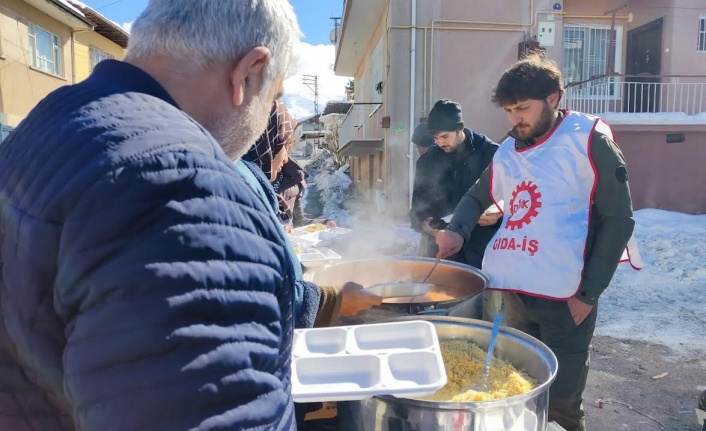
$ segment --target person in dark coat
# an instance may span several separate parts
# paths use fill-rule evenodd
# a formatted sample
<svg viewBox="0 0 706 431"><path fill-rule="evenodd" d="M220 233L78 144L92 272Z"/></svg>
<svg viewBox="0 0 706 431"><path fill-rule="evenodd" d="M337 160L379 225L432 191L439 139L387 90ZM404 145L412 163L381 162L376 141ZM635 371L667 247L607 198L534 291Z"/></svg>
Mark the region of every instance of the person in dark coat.
<svg viewBox="0 0 706 431"><path fill-rule="evenodd" d="M295 316L296 327L325 326L332 325L339 315L351 316L368 309L381 303L381 297L362 291L360 285L348 285L343 290L328 286L321 287L309 282L302 281L301 272L298 272L297 281L303 288L305 304L314 304L308 306L302 311L301 315ZM282 100L277 100L273 103L268 120L267 128L243 158L260 168L264 178L268 178L271 182L275 180L281 172L288 159L288 148L291 144L294 122ZM283 218L282 213L289 211L280 194L272 199L272 205L279 213L279 218ZM270 186L266 187L274 196L275 190Z"/></svg>
<svg viewBox="0 0 706 431"><path fill-rule="evenodd" d="M126 61L106 60L97 65L88 80L58 89L41 101L0 147L0 382L0 429L15 431L83 431L296 429L291 391L291 354L295 300L294 271L283 229L241 163L234 163L263 130L272 101L276 98L300 33L290 3L281 0L180 2L152 0L132 27Z"/></svg>
<svg viewBox="0 0 706 431"><path fill-rule="evenodd" d="M477 180L490 163L498 145L485 136L469 128L465 128L460 104L443 98L437 102L429 113L427 125L436 145L427 154L431 161L432 169L442 177L437 180L446 191L444 204L440 204L434 215L428 217L422 223L423 232L435 238L439 231L445 227L446 222L437 218L451 214L466 192ZM497 230L500 224L500 212L484 214L479 221L479 227L473 231L473 235L460 251L451 259L480 268L486 246Z"/></svg>
<svg viewBox="0 0 706 431"><path fill-rule="evenodd" d="M425 257L435 257L438 249L434 238L422 229L423 221L431 217L433 224L438 223L448 206L447 191L447 186L444 182L444 172L436 166L436 159L427 151L434 146L434 139L428 132L428 125L423 123L416 126L411 139L420 155L415 166L414 182L411 208L409 214L412 228L421 233L419 248L419 255Z"/></svg>
<svg viewBox="0 0 706 431"><path fill-rule="evenodd" d="M267 129L250 149L246 157L258 165L272 184L279 201L278 209L279 215L286 227L297 227L317 223L326 224L331 227L336 227L334 220L309 218L304 212L302 201L308 175L304 169L295 161L289 157L289 152L294 146L293 133L297 123L291 116L282 101L276 101L271 111Z"/></svg>
<svg viewBox="0 0 706 431"><path fill-rule="evenodd" d="M334 220L323 218L311 218L305 213L304 209L303 200L307 185L306 179L310 176L306 171L297 161L290 157L287 160L283 165L273 184L275 191L280 198L281 206L281 217L285 223L289 223L295 228L312 224L325 224L330 227L338 227ZM288 151L292 148L288 146Z"/></svg>
<svg viewBox="0 0 706 431"><path fill-rule="evenodd" d="M244 157L249 168L253 168L263 191L267 196L273 212L284 223L283 213L288 209L280 194L276 194L271 182L277 178L287 161L288 151L294 127L294 121L282 101L276 100L272 105L266 129ZM291 256L296 266L295 284L303 290L303 305L295 317L295 327L299 328L332 326L340 315L351 316L381 303L382 298L362 291L363 286L353 283L348 283L341 289L331 286L320 286L303 280L301 265L292 250ZM304 427L306 413L318 409L321 403L299 403L295 406L297 422L300 428Z"/></svg>

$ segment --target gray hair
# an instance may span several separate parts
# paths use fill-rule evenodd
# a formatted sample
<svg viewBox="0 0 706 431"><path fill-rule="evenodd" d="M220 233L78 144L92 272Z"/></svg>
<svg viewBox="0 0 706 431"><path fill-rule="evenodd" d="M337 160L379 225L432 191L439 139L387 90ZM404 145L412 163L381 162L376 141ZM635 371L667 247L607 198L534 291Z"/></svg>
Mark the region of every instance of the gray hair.
<svg viewBox="0 0 706 431"><path fill-rule="evenodd" d="M132 25L127 55L131 59L139 59L158 54L183 59L186 74L195 67L198 72L217 64L235 63L256 46L266 46L273 54L265 69L265 80L270 85L277 76L285 75L290 62L296 58L295 49L301 34L293 9L288 0L150 0L148 6Z"/></svg>

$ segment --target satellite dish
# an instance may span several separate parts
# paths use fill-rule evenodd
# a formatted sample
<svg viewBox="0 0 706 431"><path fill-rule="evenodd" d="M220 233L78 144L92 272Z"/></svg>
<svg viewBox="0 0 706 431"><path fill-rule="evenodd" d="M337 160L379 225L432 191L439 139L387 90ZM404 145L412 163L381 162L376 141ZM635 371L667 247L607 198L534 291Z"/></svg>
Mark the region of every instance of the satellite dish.
<svg viewBox="0 0 706 431"><path fill-rule="evenodd" d="M331 30L329 38L330 38L330 42L335 45L336 44L337 44L339 36L340 36L340 27L335 27L335 28Z"/></svg>

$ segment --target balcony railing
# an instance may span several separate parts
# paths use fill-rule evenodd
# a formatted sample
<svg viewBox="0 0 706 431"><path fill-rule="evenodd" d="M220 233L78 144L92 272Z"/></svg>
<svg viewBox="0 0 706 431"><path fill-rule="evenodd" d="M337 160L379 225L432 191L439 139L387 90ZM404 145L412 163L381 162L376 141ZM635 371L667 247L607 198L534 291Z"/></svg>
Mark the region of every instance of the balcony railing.
<svg viewBox="0 0 706 431"><path fill-rule="evenodd" d="M590 114L619 113L679 113L691 116L706 112L706 76L675 76L617 75L596 77L586 81L567 84L563 102L563 106L569 109Z"/></svg>
<svg viewBox="0 0 706 431"><path fill-rule="evenodd" d="M339 146L342 147L352 140L361 139L383 139L384 135L381 125L383 115L381 103L377 103L363 104L357 103L352 105L345 117L339 131Z"/></svg>

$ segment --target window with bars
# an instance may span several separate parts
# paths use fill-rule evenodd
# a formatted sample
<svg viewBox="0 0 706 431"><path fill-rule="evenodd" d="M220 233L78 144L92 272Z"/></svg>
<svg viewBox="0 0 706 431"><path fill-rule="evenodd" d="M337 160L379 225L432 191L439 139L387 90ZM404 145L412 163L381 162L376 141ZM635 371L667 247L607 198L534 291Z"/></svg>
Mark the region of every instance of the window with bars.
<svg viewBox="0 0 706 431"><path fill-rule="evenodd" d="M59 76L63 76L63 71L61 45L61 39L62 38L30 23L28 28L29 34L29 44L31 63L32 66L42 71Z"/></svg>
<svg viewBox="0 0 706 431"><path fill-rule="evenodd" d="M706 16L702 16L700 19L699 26L698 40L697 49L699 51L706 52Z"/></svg>
<svg viewBox="0 0 706 431"><path fill-rule="evenodd" d="M568 24L564 26L562 73L565 83L585 81L595 76L606 74L609 70L609 58L612 52L613 63L613 71L617 73L621 71L622 45L622 27L616 26L613 31L613 38L610 33L610 27L573 24ZM580 92L583 96L617 96L618 87L613 83L607 88L595 88L589 82L578 87ZM614 48L611 52L611 43Z"/></svg>
<svg viewBox="0 0 706 431"><path fill-rule="evenodd" d="M89 50L90 52L90 70L93 71L94 67L99 63L104 60L109 59L113 59L113 56L95 47L91 46Z"/></svg>

